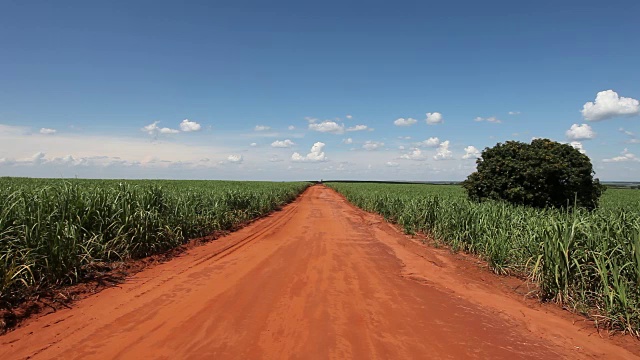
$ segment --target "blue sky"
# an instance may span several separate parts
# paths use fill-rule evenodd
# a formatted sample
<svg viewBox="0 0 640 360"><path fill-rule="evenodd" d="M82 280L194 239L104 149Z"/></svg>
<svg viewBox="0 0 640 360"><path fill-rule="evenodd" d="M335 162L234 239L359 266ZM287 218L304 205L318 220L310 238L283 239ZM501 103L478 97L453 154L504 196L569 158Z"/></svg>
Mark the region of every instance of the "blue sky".
<svg viewBox="0 0 640 360"><path fill-rule="evenodd" d="M312 179L462 180L475 169L474 159L483 148L508 140L530 141L534 136L574 143L590 156L598 177L604 180L640 180L640 70L640 50L637 45L639 1L548 1L526 2L503 1L411 2L258 2L76 1L2 1L0 17L0 176L245 179L283 180Z"/></svg>

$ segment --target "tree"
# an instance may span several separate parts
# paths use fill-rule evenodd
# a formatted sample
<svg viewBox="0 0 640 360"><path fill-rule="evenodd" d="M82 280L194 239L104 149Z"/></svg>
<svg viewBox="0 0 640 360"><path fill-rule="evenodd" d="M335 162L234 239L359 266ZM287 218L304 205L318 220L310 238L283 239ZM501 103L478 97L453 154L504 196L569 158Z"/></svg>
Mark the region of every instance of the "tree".
<svg viewBox="0 0 640 360"><path fill-rule="evenodd" d="M536 207L564 207L576 205L590 209L597 207L599 197L606 188L595 178L590 158L570 145L556 142L546 139L535 139L529 144L516 141L508 141L483 150L481 157L477 161L477 171L468 176L463 185L471 199L479 201L485 199L505 200L511 203Z"/></svg>

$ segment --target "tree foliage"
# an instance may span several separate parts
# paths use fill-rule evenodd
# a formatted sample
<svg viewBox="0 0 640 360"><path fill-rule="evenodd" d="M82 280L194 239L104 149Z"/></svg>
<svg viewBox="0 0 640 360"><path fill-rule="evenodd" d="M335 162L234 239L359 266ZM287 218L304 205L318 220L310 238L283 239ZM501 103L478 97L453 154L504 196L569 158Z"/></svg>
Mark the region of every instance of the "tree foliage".
<svg viewBox="0 0 640 360"><path fill-rule="evenodd" d="M599 197L605 189L598 179L594 179L594 171L589 157L567 144L563 144L546 139L535 139L530 144L516 141L508 141L483 150L481 157L477 161L477 171L468 176L463 185L471 199L476 200L490 199L505 200L511 203L536 207L564 207L576 205L590 209L597 207Z"/></svg>

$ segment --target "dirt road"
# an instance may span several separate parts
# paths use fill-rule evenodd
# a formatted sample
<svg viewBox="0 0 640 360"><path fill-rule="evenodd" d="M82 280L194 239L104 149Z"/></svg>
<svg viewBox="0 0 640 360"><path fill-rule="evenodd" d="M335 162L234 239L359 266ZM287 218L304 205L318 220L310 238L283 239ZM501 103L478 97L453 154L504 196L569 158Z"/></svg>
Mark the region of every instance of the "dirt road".
<svg viewBox="0 0 640 360"><path fill-rule="evenodd" d="M545 307L528 305L503 284L500 278L445 250L428 248L414 242L378 217L354 208L334 191L315 185L293 204L233 234L192 250L168 262L140 272L119 287L107 289L78 303L72 308L41 317L0 338L0 359L86 359L90 358L163 359L470 359L636 358L638 349L632 341L623 347L607 339L601 339L589 324L572 322L571 317Z"/></svg>

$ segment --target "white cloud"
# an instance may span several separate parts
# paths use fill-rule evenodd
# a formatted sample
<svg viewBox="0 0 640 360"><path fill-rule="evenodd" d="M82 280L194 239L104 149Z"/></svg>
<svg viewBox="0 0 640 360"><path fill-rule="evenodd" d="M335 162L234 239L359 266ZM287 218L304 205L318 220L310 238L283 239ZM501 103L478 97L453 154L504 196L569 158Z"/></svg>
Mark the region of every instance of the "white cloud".
<svg viewBox="0 0 640 360"><path fill-rule="evenodd" d="M397 149L401 150L405 150L406 147L402 145L401 145L397 147L399 148Z"/></svg>
<svg viewBox="0 0 640 360"><path fill-rule="evenodd" d="M427 155L418 148L412 148L411 152L401 155L402 160L403 159L419 161L423 161L427 159Z"/></svg>
<svg viewBox="0 0 640 360"><path fill-rule="evenodd" d="M74 165L78 166L79 165L83 165L86 161L86 159L82 158L77 159L72 156L70 154L62 158L62 162L69 165Z"/></svg>
<svg viewBox="0 0 640 360"><path fill-rule="evenodd" d="M333 121L327 120L320 123L314 122L309 122L308 128L313 131L324 132L322 133L344 134L345 129L343 124L339 124Z"/></svg>
<svg viewBox="0 0 640 360"><path fill-rule="evenodd" d="M45 162L45 153L41 152L38 152L32 156L31 161L35 164L41 164Z"/></svg>
<svg viewBox="0 0 640 360"><path fill-rule="evenodd" d="M271 129L271 127L269 126L261 125L257 125L254 127L254 131L267 131Z"/></svg>
<svg viewBox="0 0 640 360"><path fill-rule="evenodd" d="M345 144L351 144L353 143L353 139L351 138L346 138L345 140L344 138L342 142Z"/></svg>
<svg viewBox="0 0 640 360"><path fill-rule="evenodd" d="M633 144L637 144L640 143L640 139L638 139L634 133L625 129L621 127L618 130L628 136L630 138L625 142Z"/></svg>
<svg viewBox="0 0 640 360"><path fill-rule="evenodd" d="M337 167L335 167L332 165L326 167L321 170L325 171L333 171L331 170L340 171L345 171L349 169L353 164L351 164L347 162L340 162Z"/></svg>
<svg viewBox="0 0 640 360"><path fill-rule="evenodd" d="M435 113L426 113L426 123L430 125L438 124L443 122L443 118L441 113L437 112L433 112Z"/></svg>
<svg viewBox="0 0 640 360"><path fill-rule="evenodd" d="M511 115L518 115L522 112L518 111L509 111L508 114Z"/></svg>
<svg viewBox="0 0 640 360"><path fill-rule="evenodd" d="M281 159L276 155L274 155L270 157L268 161L271 162L281 162L285 160Z"/></svg>
<svg viewBox="0 0 640 360"><path fill-rule="evenodd" d="M156 137L159 134L174 134L179 133L179 130L167 128L166 127L160 128L158 125L159 121L155 121L155 122L145 126L141 129L141 131L145 132L152 136Z"/></svg>
<svg viewBox="0 0 640 360"><path fill-rule="evenodd" d="M452 159L452 153L449 149L449 145L450 143L447 139L447 141L442 142L439 146L437 150L436 155L433 156L434 160L445 160Z"/></svg>
<svg viewBox="0 0 640 360"><path fill-rule="evenodd" d="M484 121L492 123L501 123L502 121L493 116L485 118L481 117L476 117L473 121L480 122Z"/></svg>
<svg viewBox="0 0 640 360"><path fill-rule="evenodd" d="M159 127L157 126L158 122L159 121L156 121L151 124L145 126L140 130L146 132L150 135L156 135L158 131Z"/></svg>
<svg viewBox="0 0 640 360"><path fill-rule="evenodd" d="M385 165L388 167L398 167L400 163L394 162L389 161L388 163L387 161Z"/></svg>
<svg viewBox="0 0 640 360"><path fill-rule="evenodd" d="M577 141L573 141L569 144L574 148L578 150L583 154L586 154L586 150L584 150L583 145L581 142Z"/></svg>
<svg viewBox="0 0 640 360"><path fill-rule="evenodd" d="M76 159L71 155L65 155L67 156L54 158L53 159L49 161L56 164L65 165L78 165L82 163L83 159Z"/></svg>
<svg viewBox="0 0 640 360"><path fill-rule="evenodd" d="M479 158L481 154L479 150L473 146L468 146L464 148L465 153L462 158L465 159L475 159Z"/></svg>
<svg viewBox="0 0 640 360"><path fill-rule="evenodd" d="M435 147L439 145L440 143L440 139L437 137L430 137L430 138L416 144L417 146L430 147Z"/></svg>
<svg viewBox="0 0 640 360"><path fill-rule="evenodd" d="M351 115L346 115L347 120L348 119L352 119L354 117Z"/></svg>
<svg viewBox="0 0 640 360"><path fill-rule="evenodd" d="M353 131L363 131L369 129L367 125L355 125L355 126L347 128L346 131L352 132Z"/></svg>
<svg viewBox="0 0 640 360"><path fill-rule="evenodd" d="M272 147L277 148L288 148L295 144L294 142L288 139L284 140L280 140L274 141L271 145Z"/></svg>
<svg viewBox="0 0 640 360"><path fill-rule="evenodd" d="M181 131L186 132L196 132L201 130L201 125L196 122L188 120L189 119L184 119L180 124L179 126Z"/></svg>
<svg viewBox="0 0 640 360"><path fill-rule="evenodd" d="M257 145L258 144L254 142L249 145L252 147L256 147Z"/></svg>
<svg viewBox="0 0 640 360"><path fill-rule="evenodd" d="M227 160L232 163L236 163L238 164L243 162L243 156L241 155L232 154L227 157Z"/></svg>
<svg viewBox="0 0 640 360"><path fill-rule="evenodd" d="M310 124L315 123L319 120L317 118L309 117L305 117L305 120Z"/></svg>
<svg viewBox="0 0 640 360"><path fill-rule="evenodd" d="M56 133L57 131L58 130L47 128L41 128L39 131L40 134L51 135Z"/></svg>
<svg viewBox="0 0 640 360"><path fill-rule="evenodd" d="M288 130L295 130L295 126L291 125L289 127L288 125Z"/></svg>
<svg viewBox="0 0 640 360"><path fill-rule="evenodd" d="M574 123L570 128L570 129L566 131L566 137L570 140L574 141L583 140L587 140L595 138L596 133L592 129L588 124L584 124L580 125Z"/></svg>
<svg viewBox="0 0 640 360"><path fill-rule="evenodd" d="M367 141L363 144L362 148L369 151L376 150L382 147L384 147L384 143L382 142L371 141Z"/></svg>
<svg viewBox="0 0 640 360"><path fill-rule="evenodd" d="M394 125L397 126L409 126L417 123L417 120L412 118L406 118L408 119L403 118L399 118L394 121Z"/></svg>
<svg viewBox="0 0 640 360"><path fill-rule="evenodd" d="M620 97L614 90L605 90L597 93L595 102L589 102L585 103L581 112L584 118L589 121L598 121L615 117L636 115L640 113L640 102L637 100L632 98Z"/></svg>
<svg viewBox="0 0 640 360"><path fill-rule="evenodd" d="M618 128L620 129L618 130L626 135L630 136L632 137L636 135L632 132L625 129L621 127L622 128Z"/></svg>
<svg viewBox="0 0 640 360"><path fill-rule="evenodd" d="M162 134L176 134L180 132L179 130L167 128L166 127L164 128L160 128L159 131Z"/></svg>
<svg viewBox="0 0 640 360"><path fill-rule="evenodd" d="M311 148L310 152L305 156L300 155L298 152L293 153L291 157L291 161L302 162L306 161L313 162L318 162L327 161L328 159L323 151L326 144L321 142L316 142Z"/></svg>
<svg viewBox="0 0 640 360"><path fill-rule="evenodd" d="M631 161L635 162L639 162L640 160L635 154L631 153L625 148L621 154L623 155L612 158L608 159L603 159L603 162L627 162Z"/></svg>

